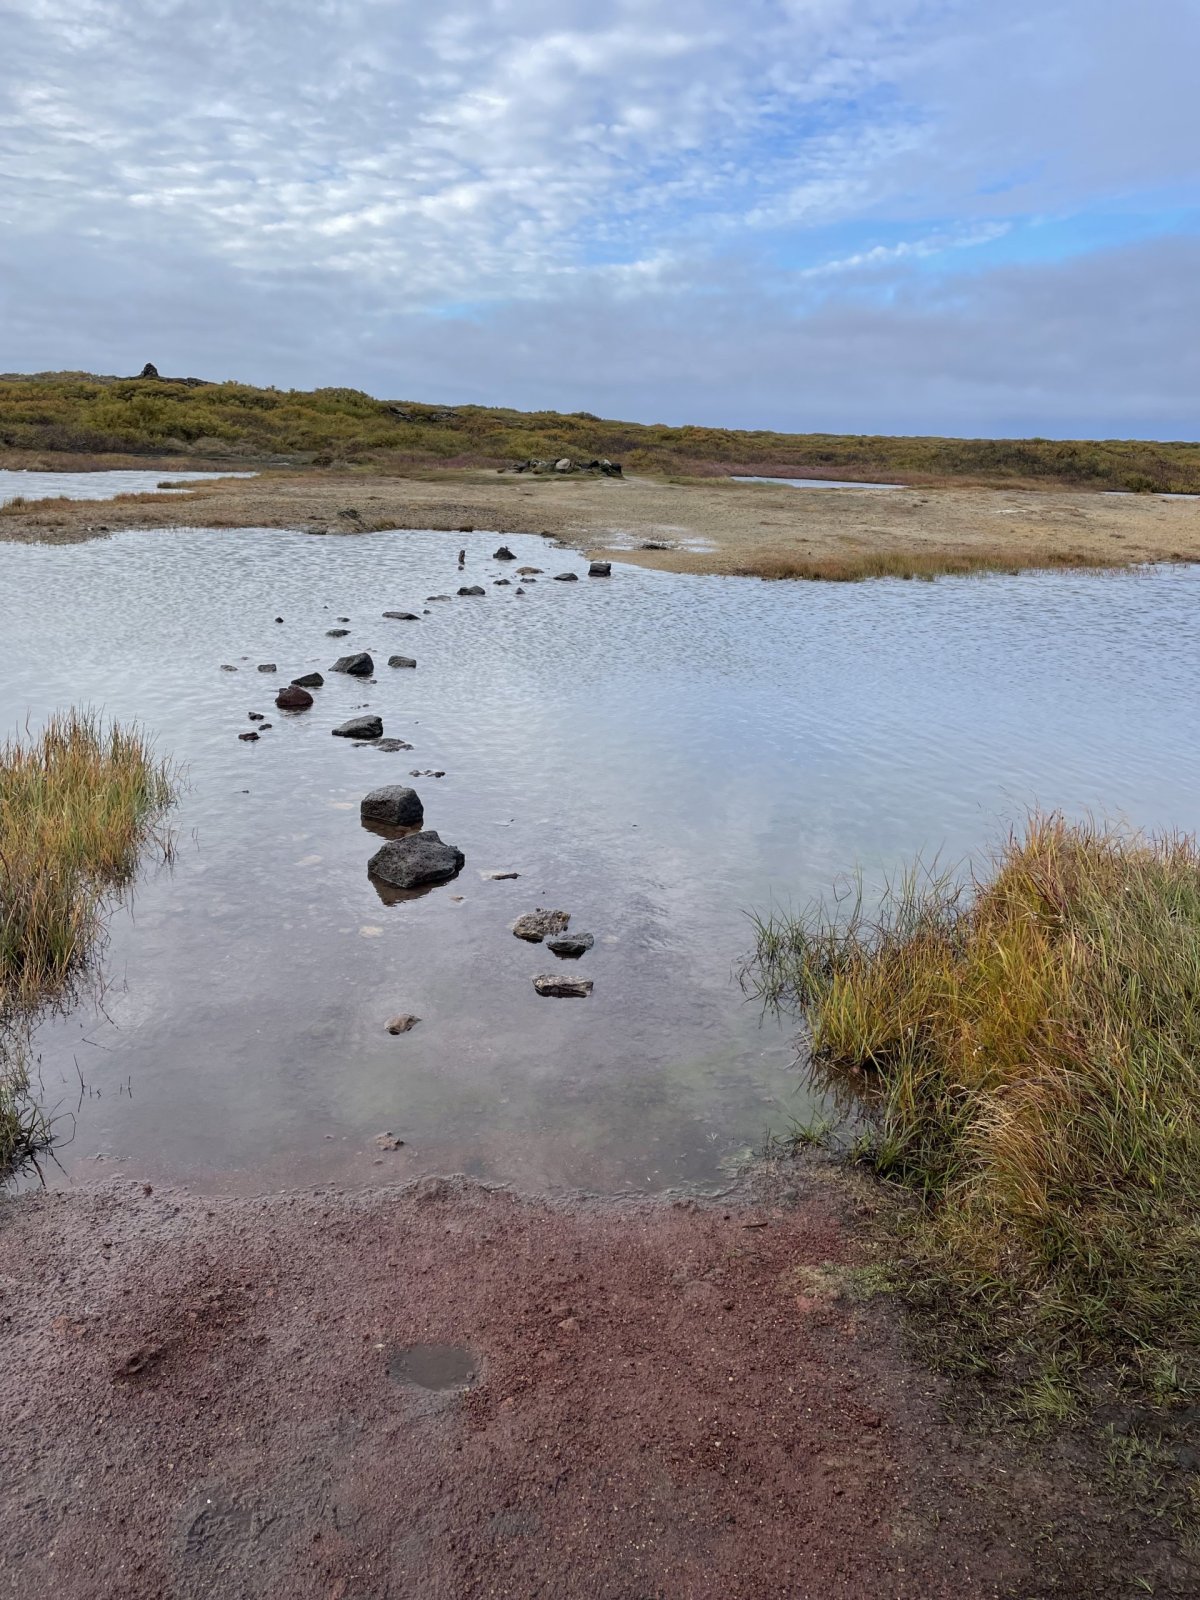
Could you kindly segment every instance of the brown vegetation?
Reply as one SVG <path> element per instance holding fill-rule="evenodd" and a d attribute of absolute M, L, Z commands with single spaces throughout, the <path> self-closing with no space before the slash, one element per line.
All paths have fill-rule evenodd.
<path fill-rule="evenodd" d="M 1200 491 L 1200 445 L 1191 442 L 1008 440 L 832 435 L 627 423 L 590 415 L 384 401 L 345 387 L 305 392 L 154 378 L 124 379 L 77 373 L 0 376 L 0 448 L 8 451 L 252 459 L 316 464 L 363 463 L 388 472 L 423 466 L 501 466 L 527 457 L 608 457 L 635 471 L 720 476 L 738 473 L 934 483 L 942 481 L 1080 486 L 1151 491 Z"/>

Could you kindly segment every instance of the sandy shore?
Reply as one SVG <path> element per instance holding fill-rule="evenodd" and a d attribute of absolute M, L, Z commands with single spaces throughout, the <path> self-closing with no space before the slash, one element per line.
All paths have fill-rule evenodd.
<path fill-rule="evenodd" d="M 547 532 L 590 552 L 672 571 L 780 576 L 867 576 L 894 571 L 1081 564 L 1114 566 L 1200 558 L 1200 499 L 971 488 L 813 491 L 715 480 L 672 483 L 650 478 L 558 480 L 469 471 L 411 477 L 301 470 L 267 472 L 255 479 L 201 483 L 185 494 L 140 496 L 108 502 L 46 502 L 0 512 L 0 538 L 71 541 L 130 527 L 211 526 L 221 527 L 284 526 L 343 533 L 369 528 L 487 529 L 500 533 Z"/>

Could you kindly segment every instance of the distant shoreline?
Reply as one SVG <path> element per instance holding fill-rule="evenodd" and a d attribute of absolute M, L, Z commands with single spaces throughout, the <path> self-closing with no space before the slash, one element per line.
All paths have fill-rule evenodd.
<path fill-rule="evenodd" d="M 198 483 L 185 492 L 128 496 L 106 501 L 42 501 L 0 509 L 0 541 L 75 542 L 127 529 L 292 527 L 311 532 L 346 535 L 383 529 L 488 530 L 498 534 L 545 533 L 597 556 L 680 573 L 847 580 L 877 576 L 931 577 L 951 573 L 1080 567 L 1120 568 L 1150 563 L 1200 561 L 1200 501 L 1148 495 L 1117 496 L 1089 491 L 971 487 L 807 490 L 718 479 L 676 481 L 632 474 L 623 480 L 534 478 L 472 469 L 418 471 L 402 477 L 363 469 L 268 468 L 252 479 L 227 478 Z M 168 478 L 184 466 L 178 456 L 138 464 Z M 254 465 L 240 460 L 231 472 Z"/>

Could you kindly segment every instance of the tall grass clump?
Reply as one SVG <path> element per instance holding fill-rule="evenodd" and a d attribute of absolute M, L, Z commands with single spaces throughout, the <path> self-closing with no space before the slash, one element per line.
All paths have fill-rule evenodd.
<path fill-rule="evenodd" d="M 43 1133 L 39 1114 L 28 1104 L 25 1041 L 35 1015 L 45 1006 L 67 1003 L 92 957 L 109 902 L 132 882 L 141 850 L 151 840 L 166 854 L 171 843 L 160 822 L 175 795 L 174 775 L 137 730 L 104 725 L 94 713 L 71 711 L 55 716 L 36 737 L 0 745 L 0 1171 L 29 1151 Z"/>
<path fill-rule="evenodd" d="M 852 1099 L 868 1127 L 854 1147 L 877 1172 L 916 1193 L 905 1234 L 918 1293 L 952 1306 L 979 1363 L 994 1367 L 1023 1360 L 1068 1377 L 1113 1361 L 1132 1371 L 1192 1364 L 1200 1344 L 1200 853 L 1191 837 L 1152 837 L 1052 815 L 1033 817 L 998 850 L 987 873 L 964 882 L 919 868 L 888 886 L 878 910 L 866 910 L 861 892 L 837 906 L 759 921 L 757 950 L 747 972 L 760 995 L 801 1011 L 810 1035 L 812 1071 L 822 1086 Z"/>

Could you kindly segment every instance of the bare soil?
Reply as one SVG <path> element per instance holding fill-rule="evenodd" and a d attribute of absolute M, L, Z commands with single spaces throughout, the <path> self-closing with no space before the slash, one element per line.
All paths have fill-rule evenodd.
<path fill-rule="evenodd" d="M 184 494 L 131 496 L 108 502 L 46 502 L 0 512 L 0 538 L 70 541 L 129 527 L 295 527 L 349 534 L 367 528 L 485 529 L 499 534 L 544 531 L 598 555 L 678 572 L 825 576 L 870 575 L 873 565 L 900 557 L 936 571 L 940 563 L 991 566 L 1124 565 L 1200 558 L 1200 499 L 1040 490 L 950 487 L 890 490 L 806 490 L 714 480 L 671 482 L 659 479 L 542 479 L 469 470 L 397 478 L 376 473 L 299 469 L 264 472 L 258 479 L 203 482 Z M 170 465 L 141 463 L 170 477 Z"/>
<path fill-rule="evenodd" d="M 10 1199 L 0 1210 L 0 1400 L 0 1590 L 32 1600 L 263 1598 L 270 1600 L 464 1600 L 483 1595 L 575 1600 L 884 1600 L 1130 1593 L 1115 1575 L 1144 1554 L 1161 1578 L 1171 1560 L 1138 1549 L 1111 1509 L 1080 1495 L 1068 1472 L 1047 1473 L 946 1423 L 937 1384 L 906 1358 L 891 1301 L 858 1294 L 861 1220 L 842 1181 L 785 1170 L 736 1200 L 550 1204 L 447 1179 L 392 1191 L 292 1193 L 254 1201 L 149 1191 L 136 1183 Z"/>

